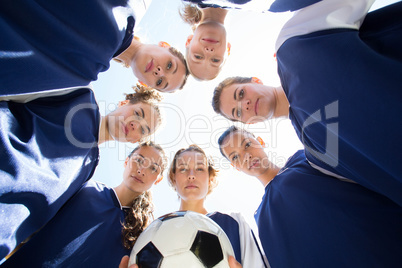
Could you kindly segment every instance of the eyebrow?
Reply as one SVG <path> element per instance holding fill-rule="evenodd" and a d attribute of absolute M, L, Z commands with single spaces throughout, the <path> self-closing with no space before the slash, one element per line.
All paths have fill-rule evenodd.
<path fill-rule="evenodd" d="M 243 144 L 246 140 L 246 139 L 245 137 L 241 143 L 241 147 Z"/>
<path fill-rule="evenodd" d="M 236 88 L 234 92 L 234 100 L 237 100 L 237 96 L 236 98 L 238 88 Z M 232 116 L 235 121 L 235 114 L 234 116 L 235 110 L 235 108 L 233 108 L 232 111 Z"/>
<path fill-rule="evenodd" d="M 143 108 L 140 108 L 142 114 L 142 118 L 144 118 L 144 112 Z"/>
<path fill-rule="evenodd" d="M 161 166 L 157 163 L 155 161 L 153 164 L 158 166 L 159 167 Z"/>
<path fill-rule="evenodd" d="M 234 151 L 228 155 L 229 160 L 230 160 L 230 156 L 235 153 L 237 152 L 235 151 Z M 245 137 L 241 143 L 241 147 L 242 145 L 246 139 Z"/>
<path fill-rule="evenodd" d="M 229 160 L 230 160 L 230 156 L 235 153 L 237 152 L 234 151 L 228 155 Z"/>

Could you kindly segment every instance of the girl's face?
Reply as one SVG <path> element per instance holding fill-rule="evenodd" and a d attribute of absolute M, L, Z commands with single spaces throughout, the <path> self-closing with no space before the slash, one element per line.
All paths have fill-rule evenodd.
<path fill-rule="evenodd" d="M 270 163 L 266 154 L 261 144 L 253 137 L 249 134 L 241 131 L 236 131 L 228 135 L 223 141 L 221 147 L 224 154 L 234 167 L 243 172 L 249 175 L 257 177 L 263 174 L 268 170 Z"/>
<path fill-rule="evenodd" d="M 189 36 L 186 43 L 186 47 L 188 51 L 186 56 L 189 68 L 193 75 L 202 80 L 210 80 L 216 77 L 220 71 L 225 59 L 227 49 L 226 36 L 226 30 L 222 24 L 215 22 L 206 22 L 198 26 L 195 31 L 194 34 Z"/>
<path fill-rule="evenodd" d="M 233 84 L 224 88 L 221 93 L 220 100 L 220 110 L 225 117 L 235 121 L 240 121 L 244 123 L 253 123 L 265 121 L 273 116 L 277 103 L 273 88 L 254 82 L 242 84 Z"/>
<path fill-rule="evenodd" d="M 163 161 L 160 153 L 157 149 L 151 146 L 143 146 L 133 153 L 130 158 L 127 159 L 125 169 L 123 173 L 123 182 L 125 186 L 135 194 L 138 195 L 150 189 L 157 179 L 162 176 L 162 171 L 161 167 Z"/>
<path fill-rule="evenodd" d="M 159 115 L 152 106 L 146 103 L 139 102 L 135 104 L 128 103 L 118 108 L 114 111 L 106 116 L 108 130 L 113 139 L 120 142 L 129 142 L 133 143 L 138 142 L 141 138 L 146 137 L 155 132 L 156 128 L 158 124 Z"/>
<path fill-rule="evenodd" d="M 169 52 L 169 49 L 164 47 L 160 47 L 156 45 L 148 45 L 143 45 L 134 58 L 134 65 L 132 65 L 134 75 L 149 86 L 163 92 L 171 92 L 181 87 L 184 81 L 186 73 L 186 68 L 183 62 L 176 56 Z"/>
<path fill-rule="evenodd" d="M 177 159 L 176 164 L 176 172 L 174 176 L 174 184 L 177 192 L 181 199 L 187 201 L 192 201 L 205 199 L 208 193 L 209 187 L 209 178 L 208 165 L 206 157 L 201 153 L 192 151 L 188 151 L 180 154 Z"/>

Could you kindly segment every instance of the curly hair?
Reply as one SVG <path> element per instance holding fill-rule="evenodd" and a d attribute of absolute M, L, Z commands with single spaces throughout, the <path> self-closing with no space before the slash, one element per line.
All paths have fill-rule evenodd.
<path fill-rule="evenodd" d="M 221 114 L 223 116 L 227 118 L 227 117 L 223 115 L 220 109 L 220 105 L 221 105 L 220 99 L 222 92 L 225 88 L 234 84 L 244 84 L 249 83 L 252 81 L 252 77 L 243 77 L 237 76 L 235 77 L 231 77 L 227 78 L 221 82 L 219 84 L 214 90 L 212 101 L 212 106 L 214 110 L 217 114 Z M 237 121 L 229 118 L 228 119 L 232 121 Z"/>
<path fill-rule="evenodd" d="M 135 199 L 134 199 L 130 207 L 126 212 L 125 220 L 122 224 L 122 234 L 123 244 L 127 249 L 131 249 L 134 245 L 138 237 L 154 218 L 153 215 L 154 208 L 152 200 L 152 196 L 151 191 L 147 190 Z M 164 151 L 161 146 L 149 141 L 139 144 L 131 153 L 130 153 L 128 157 L 132 156 L 134 152 L 145 146 L 152 147 L 158 150 L 162 158 L 161 173 L 162 174 L 166 167 L 167 159 Z"/>
<path fill-rule="evenodd" d="M 125 98 L 127 101 L 128 99 L 130 104 L 144 103 L 150 105 L 153 109 L 157 116 L 157 121 L 155 125 L 155 130 L 161 125 L 162 121 L 162 115 L 159 106 L 156 104 L 159 102 L 163 99 L 162 95 L 154 89 L 150 87 L 145 86 L 141 84 L 137 83 L 136 86 L 133 86 L 134 93 L 126 94 L 125 93 Z M 146 139 L 142 139 L 139 141 L 143 142 L 147 140 Z"/>
<path fill-rule="evenodd" d="M 170 186 L 174 189 L 175 176 L 176 172 L 177 160 L 182 153 L 187 152 L 196 152 L 200 153 L 206 158 L 208 167 L 209 180 L 209 184 L 208 191 L 207 195 L 209 195 L 212 191 L 218 184 L 217 178 L 218 174 L 218 170 L 214 167 L 214 163 L 212 158 L 206 155 L 206 154 L 198 145 L 194 144 L 192 144 L 187 148 L 183 148 L 177 151 L 170 166 L 168 174 L 168 182 Z"/>

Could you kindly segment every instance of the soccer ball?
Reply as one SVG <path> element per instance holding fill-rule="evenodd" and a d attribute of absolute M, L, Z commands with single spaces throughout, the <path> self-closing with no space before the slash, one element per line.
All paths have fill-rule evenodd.
<path fill-rule="evenodd" d="M 190 211 L 178 211 L 161 216 L 149 225 L 138 238 L 132 250 L 130 257 L 130 265 L 135 263 L 141 268 L 178 268 L 182 267 L 189 268 L 229 268 L 227 257 L 234 254 L 230 241 L 219 225 L 209 218 L 202 214 Z"/>

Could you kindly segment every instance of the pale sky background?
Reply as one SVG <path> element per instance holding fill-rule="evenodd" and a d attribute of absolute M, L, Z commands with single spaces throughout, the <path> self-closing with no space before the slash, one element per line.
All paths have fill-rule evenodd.
<path fill-rule="evenodd" d="M 263 185 L 255 178 L 244 174 L 234 169 L 226 159 L 220 154 L 217 141 L 222 132 L 233 123 L 214 112 L 211 105 L 213 90 L 222 80 L 230 76 L 257 76 L 267 85 L 278 86 L 280 82 L 277 73 L 274 46 L 278 34 L 282 26 L 291 15 L 290 13 L 263 13 L 239 10 L 229 10 L 225 23 L 228 36 L 227 40 L 232 44 L 231 54 L 218 77 L 211 81 L 205 82 L 196 81 L 190 76 L 184 89 L 172 94 L 163 94 L 164 98 L 160 105 L 164 118 L 162 126 L 151 139 L 163 147 L 169 159 L 169 166 L 176 151 L 191 144 L 197 144 L 214 158 L 216 167 L 220 170 L 218 187 L 207 197 L 206 207 L 209 212 L 215 211 L 228 212 L 232 211 L 241 212 L 253 229 L 255 224 L 253 217 L 264 193 Z M 192 33 L 190 26 L 182 22 L 177 12 L 183 3 L 179 0 L 153 0 L 147 12 L 139 24 L 136 23 L 134 33 L 141 38 L 142 42 L 155 44 L 164 40 L 184 53 L 186 37 Z M 271 161 L 281 168 L 287 159 L 302 147 L 289 120 L 284 118 L 246 126 L 245 128 L 262 137 L 267 145 L 266 151 Z M 137 81 L 131 71 L 112 61 L 109 71 L 100 74 L 98 79 L 93 85 L 102 116 L 116 109 L 117 102 L 124 99 L 124 93 L 132 93 L 131 88 Z M 124 161 L 128 153 L 137 145 L 108 142 L 100 145 L 100 161 L 93 178 L 111 187 L 117 186 L 122 179 Z M 167 170 L 165 169 L 163 181 L 152 189 L 156 218 L 168 212 L 179 210 L 179 202 L 175 191 L 167 184 Z M 376 2 L 373 8 L 395 2 L 385 0 Z M 241 123 L 235 124 L 244 127 Z"/>

